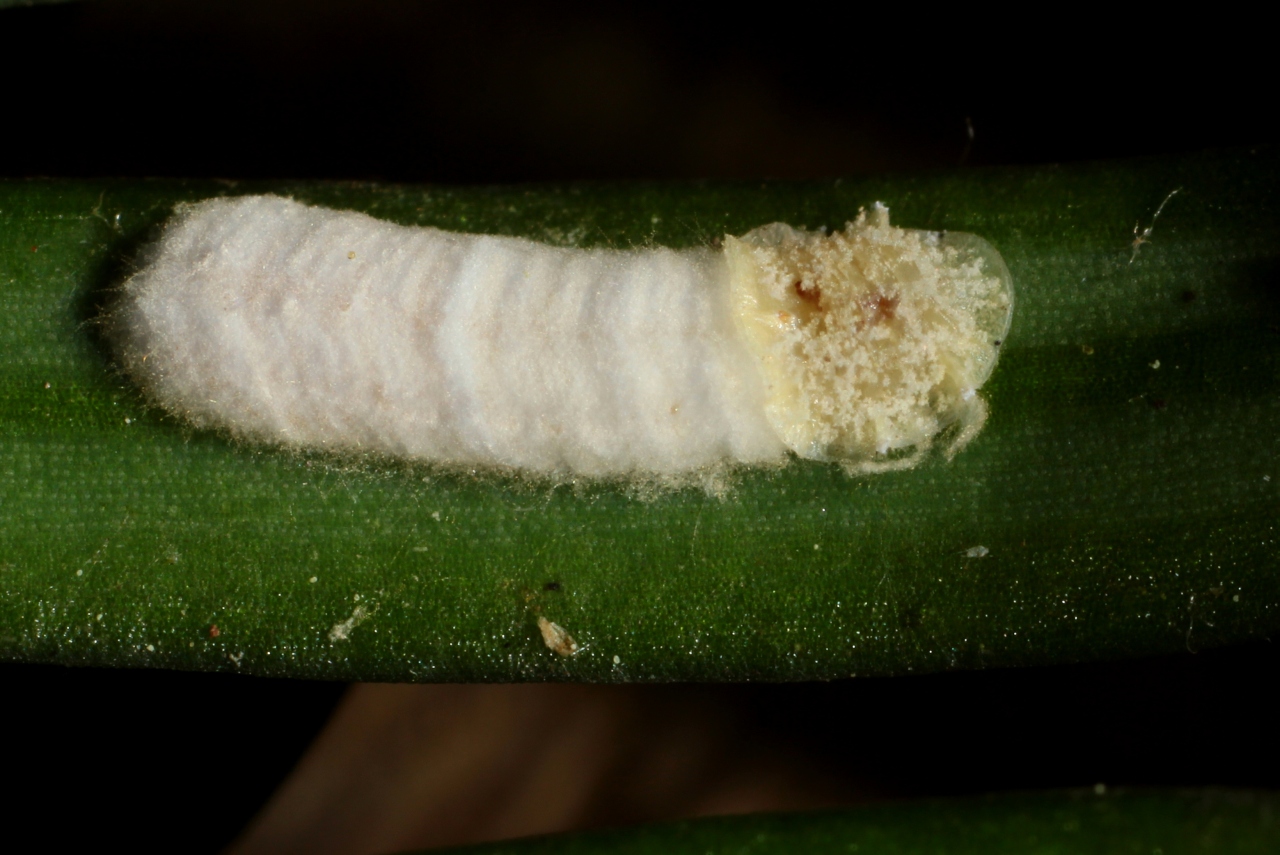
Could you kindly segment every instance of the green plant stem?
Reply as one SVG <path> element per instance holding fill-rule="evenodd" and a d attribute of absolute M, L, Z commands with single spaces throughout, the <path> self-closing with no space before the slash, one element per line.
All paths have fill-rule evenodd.
<path fill-rule="evenodd" d="M 807 184 L 647 185 L 460 189 L 320 183 L 46 180 L 0 182 L 0 659 L 225 671 L 349 680 L 792 680 L 1065 662 L 1160 653 L 1265 637 L 1280 629 L 1276 539 L 1280 357 L 1278 302 L 1280 157 L 1264 150 L 1118 163 L 973 171 Z M 95 335 L 94 317 L 177 201 L 264 190 L 411 223 L 585 245 L 699 245 L 776 220 L 809 227 L 839 226 L 871 202 L 885 201 L 901 226 L 977 232 L 1000 248 L 1014 276 L 1018 305 L 1000 365 L 986 389 L 992 418 L 975 443 L 949 463 L 938 455 L 912 471 L 851 479 L 836 467 L 806 462 L 732 474 L 725 496 L 685 488 L 642 498 L 624 484 L 554 484 L 372 460 L 350 461 L 246 446 L 190 429 L 145 405 Z M 540 615 L 567 629 L 581 648 L 572 658 L 554 654 L 538 632 Z"/>

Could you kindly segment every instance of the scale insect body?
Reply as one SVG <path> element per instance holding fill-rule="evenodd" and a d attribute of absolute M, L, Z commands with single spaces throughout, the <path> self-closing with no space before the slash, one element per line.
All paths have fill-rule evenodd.
<path fill-rule="evenodd" d="M 987 411 L 976 391 L 992 370 L 1013 309 L 1010 278 L 994 249 L 979 237 L 895 229 L 880 206 L 831 236 L 774 224 L 723 241 L 723 249 L 561 249 L 522 239 L 399 226 L 361 214 L 311 207 L 273 195 L 202 201 L 179 209 L 144 267 L 131 277 L 109 322 L 125 367 L 155 402 L 199 426 L 221 428 L 245 439 L 349 453 L 371 452 L 450 465 L 503 467 L 554 476 L 677 475 L 724 463 L 771 464 L 792 454 L 869 469 L 897 466 L 957 421 L 959 445 L 979 429 Z"/>

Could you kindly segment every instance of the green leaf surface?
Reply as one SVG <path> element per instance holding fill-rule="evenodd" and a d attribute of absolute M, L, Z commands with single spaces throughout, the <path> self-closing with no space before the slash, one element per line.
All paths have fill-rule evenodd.
<path fill-rule="evenodd" d="M 1248 854 L 1280 851 L 1280 806 L 1274 794 L 1221 791 L 1098 793 L 1091 791 L 986 797 L 978 799 L 892 804 L 838 812 L 713 819 L 627 829 L 616 832 L 559 836 L 449 850 L 458 855 L 741 855 L 983 855 L 1113 855 Z"/>
<path fill-rule="evenodd" d="M 1280 155 L 1264 150 L 1121 163 L 972 171 L 807 184 L 645 185 L 460 189 L 356 184 L 37 180 L 0 182 L 0 654 L 7 660 L 192 669 L 358 680 L 792 680 L 1062 662 L 1193 649 L 1271 635 L 1280 627 L 1276 532 L 1280 411 Z M 114 368 L 92 320 L 177 201 L 266 190 L 408 223 L 582 245 L 696 245 L 777 220 L 810 227 L 838 226 L 878 199 L 904 227 L 974 231 L 996 244 L 1013 272 L 1018 304 L 1000 365 L 985 390 L 992 417 L 979 439 L 950 463 L 937 455 L 912 471 L 853 478 L 833 466 L 795 460 L 783 469 L 737 471 L 723 497 L 693 487 L 646 497 L 619 483 L 562 484 L 279 452 L 192 430 L 151 408 Z M 581 645 L 578 655 L 561 658 L 542 643 L 537 616 L 560 623 Z M 1144 245 L 1133 242 L 1168 198 Z"/>

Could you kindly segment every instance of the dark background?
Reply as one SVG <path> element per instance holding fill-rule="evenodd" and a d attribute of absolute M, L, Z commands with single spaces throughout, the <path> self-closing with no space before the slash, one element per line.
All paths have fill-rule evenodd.
<path fill-rule="evenodd" d="M 1183 16 L 1143 4 L 1089 13 L 1061 3 L 1027 6 L 1016 15 L 982 18 L 963 5 L 940 12 L 903 4 L 840 4 L 841 11 L 776 1 L 759 11 L 682 3 L 427 2 L 423 0 L 268 0 L 111 2 L 104 0 L 5 11 L 0 28 L 0 75 L 5 92 L 0 149 L 1 174 L 368 178 L 393 181 L 472 182 L 657 178 L 800 178 L 941 167 L 1111 158 L 1273 141 L 1277 79 L 1270 27 L 1244 17 Z"/>
<path fill-rule="evenodd" d="M 1163 7 L 1090 15 L 1069 6 L 1037 6 L 1030 17 L 981 18 L 966 6 L 935 14 L 920 7 L 846 8 L 839 14 L 798 4 L 774 4 L 764 11 L 667 5 L 421 2 L 103 2 L 0 10 L 0 176 L 304 177 L 450 183 L 703 178 L 798 178 L 1136 156 L 1276 142 L 1274 54 L 1259 21 L 1179 18 Z M 1143 661 L 815 685 L 652 689 L 667 704 L 722 715 L 728 744 L 747 755 L 764 743 L 781 747 L 871 799 L 1097 783 L 1275 786 L 1280 782 L 1280 738 L 1267 697 L 1280 672 L 1280 655 L 1269 642 Z M 344 686 L 205 675 L 1 665 L 0 711 L 5 777 L 17 790 L 0 803 L 9 834 L 34 833 L 53 845 L 214 852 L 236 835 L 295 762 L 338 701 Z"/>

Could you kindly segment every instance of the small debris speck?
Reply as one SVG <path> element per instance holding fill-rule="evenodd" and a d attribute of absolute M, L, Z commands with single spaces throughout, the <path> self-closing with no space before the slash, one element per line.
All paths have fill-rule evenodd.
<path fill-rule="evenodd" d="M 348 259 L 355 259 L 356 257 L 356 252 L 354 251 L 349 251 L 347 255 Z"/>
<path fill-rule="evenodd" d="M 1086 355 L 1094 355 L 1094 348 L 1091 346 L 1086 344 L 1082 344 L 1081 347 L 1082 352 Z"/>
<path fill-rule="evenodd" d="M 1150 224 L 1144 230 L 1140 231 L 1140 223 L 1135 223 L 1133 231 L 1134 237 L 1131 244 L 1132 252 L 1129 262 L 1131 264 L 1135 261 L 1142 246 L 1149 243 L 1157 220 L 1169 202 L 1182 188 L 1178 187 L 1171 191 L 1160 204 L 1153 214 Z"/>
<path fill-rule="evenodd" d="M 1159 359 L 1156 359 L 1149 364 L 1150 368 L 1157 370 L 1159 369 L 1161 364 Z"/>
<path fill-rule="evenodd" d="M 539 615 L 538 620 L 538 628 L 547 647 L 560 656 L 565 657 L 574 655 L 579 651 L 579 646 L 563 627 Z"/>
<path fill-rule="evenodd" d="M 550 581 L 543 585 L 543 591 L 554 592 L 558 592 L 562 590 L 561 583 L 554 581 Z"/>
<path fill-rule="evenodd" d="M 348 640 L 352 631 L 369 616 L 369 612 L 362 606 L 356 606 L 350 616 L 345 620 L 335 624 L 330 630 L 328 637 L 331 642 L 335 642 Z"/>
<path fill-rule="evenodd" d="M 432 519 L 436 521 L 440 521 L 441 515 L 439 511 L 436 511 L 431 514 Z"/>
<path fill-rule="evenodd" d="M 208 633 L 209 638 L 216 638 L 220 636 L 221 632 L 218 626 L 215 624 L 210 626 Z"/>
<path fill-rule="evenodd" d="M 148 644 L 145 649 L 149 652 L 155 652 L 155 648 L 153 644 Z"/>

